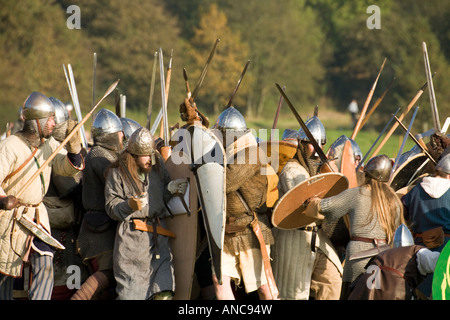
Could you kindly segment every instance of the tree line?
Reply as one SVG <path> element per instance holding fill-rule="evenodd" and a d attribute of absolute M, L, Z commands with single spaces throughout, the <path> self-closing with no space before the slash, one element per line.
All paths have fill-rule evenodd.
<path fill-rule="evenodd" d="M 126 95 L 127 108 L 145 114 L 148 106 L 154 54 L 162 47 L 166 69 L 172 52 L 172 73 L 168 103 L 169 113 L 176 115 L 180 104 L 186 95 L 183 74 L 184 67 L 192 90 L 195 86 L 215 40 L 221 39 L 196 100 L 200 110 L 214 119 L 226 106 L 248 59 L 249 66 L 232 103 L 247 117 L 267 117 L 273 119 L 280 95 L 274 83 L 286 86 L 286 93 L 302 115 L 311 115 L 316 104 L 320 110 L 328 108 L 344 112 L 351 99 L 355 98 L 362 107 L 383 61 L 388 59 L 376 87 L 374 99 L 393 83 L 368 126 L 382 127 L 398 107 L 404 109 L 426 81 L 421 41 L 426 41 L 432 71 L 436 73 L 433 79 L 439 113 L 442 121 L 449 115 L 449 79 L 450 43 L 449 39 L 450 3 L 446 1 L 397 1 L 381 0 L 376 2 L 379 12 L 379 29 L 369 29 L 367 22 L 374 13 L 366 11 L 373 1 L 293 0 L 274 1 L 270 0 L 135 0 L 131 1 L 109 0 L 90 1 L 86 0 L 0 0 L 0 73 L 1 103 L 3 113 L 1 126 L 16 119 L 17 111 L 29 93 L 36 90 L 64 101 L 71 101 L 63 70 L 63 64 L 73 66 L 82 111 L 87 112 L 92 104 L 93 70 L 93 53 L 97 53 L 96 92 L 97 100 L 112 82 L 120 78 L 119 93 Z M 415 122 L 419 131 L 432 126 L 430 100 L 426 91 L 418 102 L 420 109 Z M 72 4 L 79 8 L 80 29 L 70 29 L 66 23 L 73 13 L 66 10 Z M 161 105 L 159 65 L 153 99 L 154 110 L 158 111 Z M 288 107 L 280 112 L 290 114 Z"/>

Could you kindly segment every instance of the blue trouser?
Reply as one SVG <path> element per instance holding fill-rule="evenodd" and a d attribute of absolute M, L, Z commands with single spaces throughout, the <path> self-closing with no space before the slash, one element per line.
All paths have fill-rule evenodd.
<path fill-rule="evenodd" d="M 37 252 L 30 253 L 30 262 L 32 274 L 33 276 L 28 296 L 28 300 L 50 300 L 53 289 L 54 282 L 53 271 L 53 257 L 46 255 L 41 255 Z M 0 300 L 13 300 L 13 290 L 14 278 L 1 274 L 0 275 Z"/>

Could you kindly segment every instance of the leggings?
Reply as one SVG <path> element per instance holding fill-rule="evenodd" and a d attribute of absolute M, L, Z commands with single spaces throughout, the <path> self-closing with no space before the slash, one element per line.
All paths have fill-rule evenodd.
<path fill-rule="evenodd" d="M 31 285 L 28 296 L 28 300 L 50 300 L 52 294 L 54 281 L 53 274 L 53 257 L 46 255 L 41 255 L 37 252 L 32 252 L 30 255 L 30 260 L 32 275 Z M 1 274 L 0 275 L 0 300 L 13 300 L 13 292 L 14 278 Z"/>

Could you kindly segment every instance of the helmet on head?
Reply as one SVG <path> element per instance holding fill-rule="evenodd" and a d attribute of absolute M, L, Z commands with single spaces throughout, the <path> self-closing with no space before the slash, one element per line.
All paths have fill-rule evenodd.
<path fill-rule="evenodd" d="M 130 137 L 126 148 L 128 152 L 134 155 L 142 156 L 149 155 L 153 155 L 156 147 L 154 139 L 151 133 L 146 127 L 141 127 L 136 130 L 133 133 Z"/>
<path fill-rule="evenodd" d="M 305 122 L 306 127 L 308 128 L 312 135 L 319 145 L 323 145 L 326 144 L 326 131 L 322 123 L 317 116 L 313 116 Z M 300 142 L 301 141 L 309 141 L 309 139 L 305 132 L 304 131 L 302 127 L 298 132 Z"/>
<path fill-rule="evenodd" d="M 120 120 L 122 124 L 124 135 L 124 139 L 128 140 L 133 133 L 139 128 L 142 127 L 138 122 L 129 118 L 121 117 Z"/>
<path fill-rule="evenodd" d="M 221 131 L 222 137 L 222 141 L 224 142 L 224 146 L 227 146 L 233 142 L 234 138 L 238 138 L 250 131 L 247 128 L 246 122 L 243 116 L 235 107 L 231 106 L 224 110 L 219 116 L 212 128 Z"/>
<path fill-rule="evenodd" d="M 414 239 L 410 231 L 405 224 L 402 223 L 396 230 L 394 234 L 393 243 L 393 247 L 395 248 L 400 247 L 404 247 L 414 245 Z"/>
<path fill-rule="evenodd" d="M 334 141 L 330 147 L 328 151 L 328 155 L 329 159 L 336 159 L 336 164 L 339 169 L 340 167 L 343 150 L 346 142 L 350 140 L 355 160 L 356 161 L 357 160 L 361 161 L 363 157 L 360 149 L 357 143 L 352 139 L 344 135 L 342 135 Z"/>
<path fill-rule="evenodd" d="M 55 109 L 55 123 L 58 124 L 62 123 L 68 120 L 69 120 L 69 114 L 67 110 L 65 105 L 58 99 L 54 97 L 49 97 L 49 100 L 52 102 Z"/>
<path fill-rule="evenodd" d="M 285 129 L 282 136 L 282 140 L 285 141 L 293 143 L 297 145 L 298 145 L 298 131 L 291 129 Z"/>
<path fill-rule="evenodd" d="M 213 128 L 218 129 L 223 131 L 228 130 L 234 130 L 238 131 L 247 130 L 246 122 L 243 116 L 234 106 L 229 107 L 220 114 L 213 127 Z"/>
<path fill-rule="evenodd" d="M 32 92 L 27 98 L 24 103 L 22 109 L 22 113 L 25 120 L 30 120 L 46 118 L 50 117 L 55 115 L 55 109 L 53 104 L 50 99 L 41 93 L 37 92 Z"/>
<path fill-rule="evenodd" d="M 386 182 L 389 180 L 392 169 L 392 163 L 388 156 L 384 155 L 379 155 L 370 159 L 364 169 L 365 174 L 371 178 L 381 182 Z"/>
<path fill-rule="evenodd" d="M 443 158 L 440 159 L 435 168 L 436 171 L 440 171 L 447 174 L 450 174 L 450 154 L 448 154 L 443 157 Z"/>
<path fill-rule="evenodd" d="M 122 124 L 119 117 L 115 114 L 109 110 L 102 108 L 96 115 L 91 128 L 92 135 L 94 140 L 99 136 L 103 134 L 110 133 L 114 133 L 123 131 Z"/>

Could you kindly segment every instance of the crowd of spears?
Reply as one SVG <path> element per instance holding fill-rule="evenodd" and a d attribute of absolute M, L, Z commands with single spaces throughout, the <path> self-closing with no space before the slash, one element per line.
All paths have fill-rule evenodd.
<path fill-rule="evenodd" d="M 250 61 L 245 65 L 227 106 L 212 126 L 195 102 L 218 43 L 217 39 L 208 57 L 195 88 L 191 93 L 185 68 L 186 96 L 178 108 L 183 125 L 168 126 L 167 105 L 171 71 L 171 59 L 165 76 L 162 49 L 155 53 L 146 126 L 125 116 L 126 98 L 117 94 L 118 80 L 109 87 L 102 98 L 95 103 L 95 78 L 96 56 L 95 52 L 92 109 L 82 118 L 71 65 L 63 66 L 73 103 L 65 104 L 56 98 L 32 91 L 19 110 L 19 120 L 2 135 L 0 147 L 0 299 L 59 300 L 213 300 L 313 300 L 427 300 L 448 298 L 450 291 L 444 272 L 449 266 L 450 210 L 450 136 L 446 135 L 449 117 L 441 128 L 425 42 L 423 46 L 426 82 L 398 118 L 395 112 L 366 155 L 362 154 L 355 137 L 388 90 L 367 111 L 385 60 L 361 110 L 351 137 L 343 135 L 333 142 L 325 154 L 326 132 L 316 107 L 305 123 L 282 87 L 276 83 L 280 98 L 272 130 L 276 128 L 281 105 L 285 101 L 299 123 L 299 130 L 286 129 L 280 139 L 260 139 L 248 127 L 243 116 L 232 103 Z M 435 128 L 414 136 L 411 130 L 418 107 L 406 127 L 401 121 L 428 87 Z M 378 153 L 398 126 L 404 129 L 405 135 L 396 159 Z M 158 59 L 161 79 L 161 110 L 151 126 L 152 103 Z M 114 91 L 116 95 L 116 112 L 103 108 L 96 112 L 96 108 Z M 414 139 L 414 148 L 403 151 L 406 139 Z M 89 140 L 83 126 L 92 115 Z M 370 156 L 372 149 L 384 134 L 384 139 Z M 78 120 L 70 115 L 74 109 Z"/>

